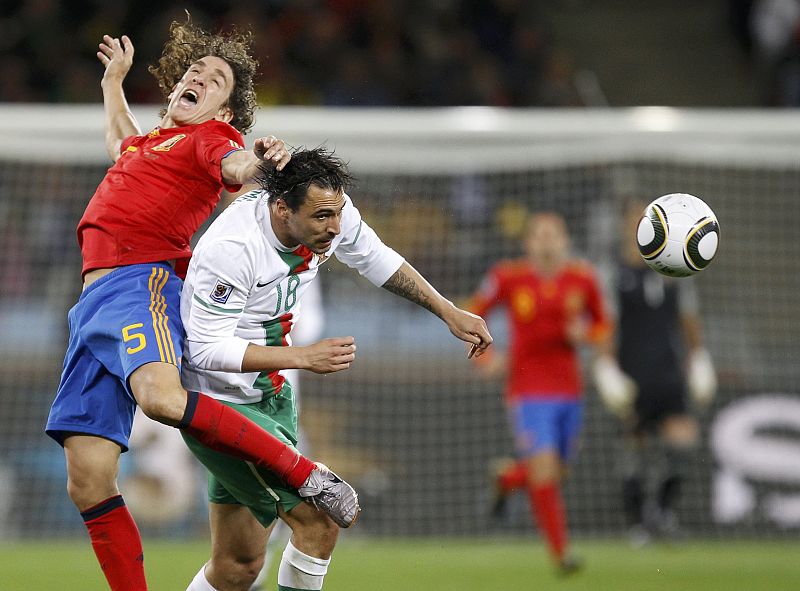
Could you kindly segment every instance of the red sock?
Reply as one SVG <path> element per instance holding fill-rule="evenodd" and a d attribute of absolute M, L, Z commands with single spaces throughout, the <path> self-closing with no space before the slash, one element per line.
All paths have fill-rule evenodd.
<path fill-rule="evenodd" d="M 144 569 L 144 561 L 141 540 L 138 529 L 121 496 L 116 495 L 80 513 L 88 530 L 96 557 L 112 591 L 147 591 Z"/>
<path fill-rule="evenodd" d="M 518 489 L 525 488 L 527 484 L 528 474 L 527 466 L 522 460 L 511 464 L 499 474 L 497 481 L 498 486 L 503 493 L 509 493 Z"/>
<path fill-rule="evenodd" d="M 565 512 L 559 486 L 554 482 L 541 485 L 530 485 L 528 491 L 531 510 L 535 516 L 541 531 L 546 539 L 552 555 L 559 561 L 564 558 L 565 550 L 567 543 L 567 533 Z"/>
<path fill-rule="evenodd" d="M 292 487 L 299 488 L 306 480 L 314 468 L 315 464 L 238 412 L 206 395 L 189 392 L 186 410 L 182 422 L 177 426 L 209 448 L 247 461 L 276 473 Z"/>

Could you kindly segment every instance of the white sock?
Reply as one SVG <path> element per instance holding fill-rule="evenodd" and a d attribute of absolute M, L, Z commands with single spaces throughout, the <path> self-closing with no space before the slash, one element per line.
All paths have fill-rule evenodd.
<path fill-rule="evenodd" d="M 205 564 L 204 564 L 194 578 L 185 591 L 218 591 L 208 581 L 205 576 Z"/>
<path fill-rule="evenodd" d="M 279 591 L 285 588 L 318 591 L 322 589 L 324 576 L 327 572 L 330 559 L 326 560 L 309 556 L 296 549 L 289 540 L 283 553 L 278 574 L 278 587 Z"/>

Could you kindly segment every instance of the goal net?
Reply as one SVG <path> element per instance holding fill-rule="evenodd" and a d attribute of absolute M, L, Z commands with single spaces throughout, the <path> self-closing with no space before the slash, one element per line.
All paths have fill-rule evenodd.
<path fill-rule="evenodd" d="M 478 107 L 437 110 L 380 110 L 263 109 L 248 145 L 259 135 L 274 134 L 297 146 L 329 145 L 349 163 L 359 182 L 350 193 L 366 220 L 450 299 L 461 303 L 476 289 L 483 273 L 498 260 L 520 255 L 521 222 L 530 210 L 556 210 L 566 217 L 576 253 L 606 270 L 618 250 L 622 204 L 631 197 L 648 201 L 668 192 L 688 192 L 702 197 L 715 209 L 722 229 L 721 249 L 713 266 L 696 278 L 707 341 L 719 374 L 720 388 L 712 407 L 701 414 L 702 437 L 678 511 L 682 526 L 693 536 L 795 536 L 800 525 L 800 325 L 800 279 L 792 253 L 800 238 L 800 118 L 790 113 L 758 111 L 699 111 L 656 108 L 592 111 L 504 111 Z M 499 382 L 481 380 L 446 327 L 430 314 L 369 284 L 335 261 L 321 275 L 325 335 L 355 335 L 360 356 L 349 371 L 329 376 L 301 375 L 302 419 L 309 456 L 332 465 L 360 490 L 364 509 L 359 535 L 476 535 L 528 532 L 525 502 L 513 502 L 506 520 L 489 519 L 491 462 L 512 453 Z M 0 270 L 0 537 L 71 535 L 82 530 L 79 517 L 66 496 L 63 453 L 41 432 L 58 380 L 67 338 L 66 314 L 79 295 L 80 258 L 73 230 L 109 163 L 103 147 L 102 107 L 0 106 Z M 588 387 L 582 443 L 565 490 L 571 528 L 578 535 L 618 535 L 625 528 L 620 497 L 620 428 Z M 188 532 L 205 520 L 199 477 L 194 500 L 177 526 Z M 144 128 L 155 125 L 158 107 L 137 107 L 134 112 Z M 508 333 L 500 315 L 489 320 L 500 349 Z M 123 464 L 122 480 L 137 470 L 133 451 Z"/>

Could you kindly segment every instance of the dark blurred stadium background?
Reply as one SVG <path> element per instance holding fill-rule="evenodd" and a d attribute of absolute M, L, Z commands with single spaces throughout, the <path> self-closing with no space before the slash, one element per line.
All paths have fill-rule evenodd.
<path fill-rule="evenodd" d="M 1 3 L 0 14 L 0 68 L 3 72 L 0 102 L 93 102 L 101 99 L 94 50 L 102 34 L 127 34 L 135 40 L 138 64 L 150 63 L 160 54 L 168 24 L 190 10 L 195 23 L 212 27 L 242 26 L 256 32 L 256 49 L 263 75 L 258 93 L 263 104 L 349 106 L 427 106 L 482 105 L 505 107 L 660 104 L 678 106 L 793 106 L 799 102 L 798 11 L 793 0 L 648 0 L 558 0 L 547 2 L 516 0 L 463 0 L 384 2 L 365 0 L 273 0 L 258 2 L 213 1 L 170 3 L 156 1 L 24 0 Z M 126 84 L 129 98 L 137 104 L 161 100 L 145 68 L 135 68 Z"/>

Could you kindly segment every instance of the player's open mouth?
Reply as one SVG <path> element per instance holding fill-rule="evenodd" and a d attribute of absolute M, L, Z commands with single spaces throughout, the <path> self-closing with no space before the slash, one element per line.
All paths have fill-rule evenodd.
<path fill-rule="evenodd" d="M 196 106 L 199 100 L 197 93 L 193 90 L 188 89 L 182 94 L 180 98 L 180 103 L 186 106 Z"/>

